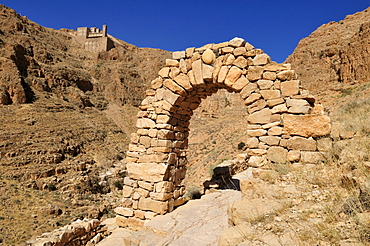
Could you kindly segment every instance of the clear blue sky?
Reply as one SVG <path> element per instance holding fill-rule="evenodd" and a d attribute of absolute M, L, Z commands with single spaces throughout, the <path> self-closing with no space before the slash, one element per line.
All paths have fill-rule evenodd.
<path fill-rule="evenodd" d="M 216 43 L 230 40 L 234 37 L 242 37 L 256 47 L 261 48 L 277 62 L 283 62 L 293 51 L 300 39 L 306 37 L 321 25 L 329 22 L 344 19 L 346 15 L 361 11 L 370 6 L 370 0 L 298 0 L 294 1 L 260 0 L 229 0 L 136 0 L 96 0 L 92 1 L 82 0 L 2 0 L 0 3 L 12 8 L 22 15 L 26 16 L 40 25 L 57 29 L 63 28 L 74 29 L 81 26 L 93 26 L 100 27 L 104 24 L 108 24 L 108 33 L 122 40 L 140 47 L 147 47 L 158 48 L 171 51 L 183 50 L 189 47 L 199 47 L 209 43 Z"/>

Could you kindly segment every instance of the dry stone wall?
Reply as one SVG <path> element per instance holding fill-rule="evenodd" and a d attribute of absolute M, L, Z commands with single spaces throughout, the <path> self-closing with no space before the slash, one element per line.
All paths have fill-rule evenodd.
<path fill-rule="evenodd" d="M 199 48 L 189 48 L 183 51 L 173 53 L 173 59 L 167 59 L 165 67 L 160 70 L 156 79 L 151 82 L 151 88 L 146 93 L 147 97 L 143 100 L 137 118 L 137 132 L 132 135 L 127 156 L 127 169 L 128 173 L 123 190 L 123 207 L 117 208 L 117 223 L 121 226 L 128 226 L 139 229 L 147 221 L 159 214 L 170 212 L 176 207 L 186 202 L 183 180 L 186 172 L 186 149 L 188 145 L 189 127 L 189 120 L 203 99 L 222 88 L 240 94 L 249 112 L 245 127 L 248 140 L 244 158 L 247 163 L 254 165 L 268 161 L 281 163 L 290 162 L 317 163 L 323 156 L 318 150 L 316 138 L 330 133 L 330 118 L 323 114 L 323 107 L 315 102 L 315 98 L 302 88 L 295 73 L 288 64 L 278 64 L 271 61 L 270 57 L 261 50 L 254 47 L 240 38 L 235 38 L 230 41 L 218 44 L 209 44 Z"/>

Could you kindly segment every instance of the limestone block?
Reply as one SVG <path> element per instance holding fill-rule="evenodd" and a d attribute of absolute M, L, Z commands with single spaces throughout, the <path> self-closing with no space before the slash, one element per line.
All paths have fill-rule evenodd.
<path fill-rule="evenodd" d="M 167 124 L 169 121 L 170 123 L 171 117 L 167 115 L 158 115 L 157 118 L 156 123 L 159 124 Z"/>
<path fill-rule="evenodd" d="M 246 44 L 245 40 L 241 38 L 236 37 L 234 38 L 233 39 L 229 41 L 229 46 L 234 47 L 240 47 L 245 45 Z"/>
<path fill-rule="evenodd" d="M 302 163 L 311 164 L 316 164 L 320 162 L 325 160 L 325 158 L 323 154 L 319 152 L 301 151 L 301 161 Z"/>
<path fill-rule="evenodd" d="M 228 53 L 225 57 L 225 64 L 228 65 L 232 65 L 236 59 L 234 56 L 235 55 L 229 54 Z"/>
<path fill-rule="evenodd" d="M 217 82 L 219 83 L 223 83 L 224 82 L 229 71 L 229 70 L 228 66 L 222 66 L 220 69 L 218 76 Z"/>
<path fill-rule="evenodd" d="M 170 79 L 166 79 L 163 84 L 169 89 L 174 92 L 182 96 L 186 96 L 187 94 L 186 90 L 182 87 L 172 80 Z"/>
<path fill-rule="evenodd" d="M 306 100 L 302 99 L 287 99 L 286 102 L 288 107 L 299 106 L 309 106 L 309 104 Z"/>
<path fill-rule="evenodd" d="M 179 206 L 183 204 L 187 201 L 186 197 L 179 197 L 179 198 L 174 200 L 174 207 L 175 207 Z"/>
<path fill-rule="evenodd" d="M 213 66 L 209 65 L 203 64 L 202 68 L 203 78 L 204 81 L 211 82 L 213 81 L 213 70 L 214 70 Z"/>
<path fill-rule="evenodd" d="M 252 66 L 248 67 L 247 77 L 249 81 L 256 81 L 262 78 L 262 73 L 263 75 L 264 68 L 260 66 Z"/>
<path fill-rule="evenodd" d="M 154 185 L 152 183 L 144 181 L 138 181 L 138 183 L 139 187 L 140 187 L 149 191 L 152 191 L 154 189 Z"/>
<path fill-rule="evenodd" d="M 263 73 L 262 78 L 266 80 L 270 80 L 272 81 L 276 80 L 276 78 L 277 76 L 275 72 L 271 72 L 267 71 Z"/>
<path fill-rule="evenodd" d="M 151 139 L 153 138 L 146 136 L 141 136 L 140 139 L 140 144 L 144 145 L 145 148 L 149 148 L 150 147 Z"/>
<path fill-rule="evenodd" d="M 137 218 L 131 217 L 130 216 L 127 220 L 127 224 L 132 230 L 136 230 L 137 231 L 142 229 L 144 225 L 144 222 L 146 221 Z"/>
<path fill-rule="evenodd" d="M 161 153 L 157 153 L 155 154 L 151 154 L 141 155 L 139 158 L 138 162 L 140 163 L 144 163 L 153 162 L 158 163 L 165 162 L 168 158 L 168 154 Z"/>
<path fill-rule="evenodd" d="M 197 60 L 192 63 L 192 69 L 194 76 L 194 81 L 195 85 L 201 85 L 205 84 L 203 80 L 202 66 L 202 62 L 201 60 Z"/>
<path fill-rule="evenodd" d="M 280 89 L 281 87 L 281 82 L 279 81 L 274 81 L 274 89 Z"/>
<path fill-rule="evenodd" d="M 153 147 L 152 150 L 156 152 L 159 152 L 168 153 L 172 152 L 172 148 L 170 147 Z"/>
<path fill-rule="evenodd" d="M 176 67 L 171 67 L 169 75 L 171 79 L 173 79 L 180 73 L 180 69 Z"/>
<path fill-rule="evenodd" d="M 262 125 L 263 130 L 264 129 L 268 129 L 272 127 L 280 125 L 280 123 L 278 122 L 271 122 L 273 123 L 269 123 Z"/>
<path fill-rule="evenodd" d="M 234 56 L 240 56 L 246 53 L 247 51 L 245 47 L 237 47 L 239 48 L 235 48 L 233 52 Z"/>
<path fill-rule="evenodd" d="M 132 208 L 116 207 L 114 210 L 114 212 L 118 214 L 119 215 L 123 216 L 130 217 L 134 215 L 134 212 Z"/>
<path fill-rule="evenodd" d="M 154 199 L 152 200 L 163 201 L 167 201 L 169 199 L 173 197 L 173 193 L 164 193 L 150 192 L 150 198 Z"/>
<path fill-rule="evenodd" d="M 214 44 L 213 49 L 219 49 L 225 47 L 227 47 L 229 44 L 228 40 L 227 42 L 217 43 L 219 44 Z"/>
<path fill-rule="evenodd" d="M 175 139 L 175 133 L 173 131 L 165 129 L 161 129 L 163 130 L 159 130 L 157 134 L 159 140 L 160 139 Z"/>
<path fill-rule="evenodd" d="M 310 106 L 293 106 L 288 109 L 288 113 L 301 114 L 308 114 L 310 112 L 311 108 Z"/>
<path fill-rule="evenodd" d="M 297 136 L 293 136 L 295 137 L 289 138 L 287 144 L 287 148 L 293 150 L 302 150 L 315 151 L 316 149 L 316 142 L 314 139 L 310 138 L 309 139 Z"/>
<path fill-rule="evenodd" d="M 292 135 L 296 135 L 306 137 L 316 137 L 328 135 L 330 132 L 331 127 L 330 122 L 330 118 L 325 115 L 296 115 L 284 114 L 283 117 L 284 129 L 283 129 L 286 134 Z"/>
<path fill-rule="evenodd" d="M 258 93 L 253 93 L 249 95 L 244 101 L 245 105 L 251 105 L 249 104 L 253 103 L 261 98 L 261 95 Z"/>
<path fill-rule="evenodd" d="M 318 151 L 322 152 L 326 152 L 330 150 L 332 147 L 333 142 L 332 141 L 330 138 L 321 138 L 317 140 L 317 147 Z"/>
<path fill-rule="evenodd" d="M 240 94 L 243 99 L 246 99 L 249 95 L 250 97 L 251 93 L 255 92 L 255 91 L 258 87 L 256 83 L 251 83 L 247 84 L 241 91 Z"/>
<path fill-rule="evenodd" d="M 245 47 L 247 51 L 253 50 L 254 48 L 254 46 L 247 42 L 246 42 L 244 46 Z"/>
<path fill-rule="evenodd" d="M 145 218 L 145 212 L 140 210 L 135 210 L 134 214 L 134 218 L 135 216 L 136 218 L 144 220 Z"/>
<path fill-rule="evenodd" d="M 136 181 L 128 177 L 125 177 L 123 183 L 124 181 L 124 185 L 133 187 L 137 187 L 137 185 Z"/>
<path fill-rule="evenodd" d="M 254 167 L 258 167 L 263 166 L 266 162 L 266 157 L 262 156 L 251 156 L 249 160 L 248 161 L 248 165 Z"/>
<path fill-rule="evenodd" d="M 202 57 L 202 59 L 205 64 L 211 64 L 215 61 L 216 57 L 212 50 L 211 49 L 207 49 L 203 52 Z"/>
<path fill-rule="evenodd" d="M 173 191 L 174 190 L 174 186 L 172 182 L 164 181 L 156 183 L 154 187 L 154 191 L 158 193 L 168 193 Z"/>
<path fill-rule="evenodd" d="M 183 59 L 181 59 L 179 63 L 179 67 L 181 72 L 185 74 L 187 74 L 188 70 L 187 64 L 185 60 Z"/>
<path fill-rule="evenodd" d="M 139 134 L 135 133 L 132 133 L 131 136 L 130 140 L 132 144 L 133 143 L 138 143 L 139 142 L 139 138 L 140 138 Z"/>
<path fill-rule="evenodd" d="M 257 137 L 249 137 L 247 140 L 246 146 L 249 148 L 257 148 L 259 143 L 259 141 Z M 261 132 L 260 132 L 256 135 L 264 135 L 263 133 L 261 134 Z M 252 135 L 247 134 L 249 135 L 247 136 L 252 136 L 255 132 L 252 132 Z M 255 130 L 248 130 L 251 131 L 257 131 Z"/>
<path fill-rule="evenodd" d="M 257 83 L 258 87 L 262 90 L 267 90 L 271 89 L 271 86 L 272 88 L 274 82 L 270 80 L 258 80 Z"/>
<path fill-rule="evenodd" d="M 267 105 L 268 103 L 269 107 L 273 107 L 277 105 L 281 104 L 285 102 L 283 98 L 277 98 L 275 99 L 267 100 Z"/>
<path fill-rule="evenodd" d="M 264 143 L 265 143 L 270 146 L 274 146 L 279 144 L 281 138 L 280 137 L 272 136 L 262 136 L 258 138 L 260 139 L 259 140 Z"/>
<path fill-rule="evenodd" d="M 117 215 L 116 218 L 116 222 L 117 226 L 122 227 L 127 227 L 128 225 L 128 220 L 127 218 L 123 216 Z"/>
<path fill-rule="evenodd" d="M 186 58 L 186 52 L 184 51 L 175 51 L 177 52 L 173 52 L 172 55 L 173 59 L 178 60 L 184 58 Z"/>
<path fill-rule="evenodd" d="M 161 69 L 158 73 L 158 75 L 162 77 L 163 78 L 168 78 L 169 76 L 170 69 L 169 67 L 165 67 Z"/>
<path fill-rule="evenodd" d="M 251 156 L 261 156 L 266 154 L 267 153 L 266 149 L 248 149 L 247 152 L 248 155 Z"/>
<path fill-rule="evenodd" d="M 272 113 L 271 112 L 269 109 L 265 108 L 266 109 L 262 109 L 262 110 L 249 115 L 247 118 L 248 122 L 251 124 L 263 124 L 270 123 Z"/>
<path fill-rule="evenodd" d="M 129 151 L 132 152 L 140 152 L 140 153 L 145 151 L 147 149 L 142 145 L 129 144 Z"/>
<path fill-rule="evenodd" d="M 281 135 L 283 130 L 283 128 L 278 126 L 273 126 L 275 127 L 271 127 L 268 131 L 268 133 L 267 131 L 268 135 L 274 136 Z"/>
<path fill-rule="evenodd" d="M 195 50 L 195 48 L 193 47 L 189 47 L 191 48 L 187 48 L 185 51 L 186 55 L 187 58 L 191 58 L 192 57 Z"/>
<path fill-rule="evenodd" d="M 267 106 L 267 104 L 265 100 L 261 99 L 256 101 L 255 102 L 248 106 L 248 113 L 251 114 L 262 109 Z"/>
<path fill-rule="evenodd" d="M 256 55 L 253 59 L 253 65 L 257 66 L 262 65 L 264 65 L 270 62 L 271 60 L 271 58 L 266 54 L 260 54 Z"/>
<path fill-rule="evenodd" d="M 123 185 L 122 191 L 122 195 L 123 197 L 127 197 L 127 198 L 132 196 L 134 192 L 134 189 L 132 187 L 125 185 L 124 187 Z"/>
<path fill-rule="evenodd" d="M 286 163 L 287 161 L 287 156 L 288 152 L 285 148 L 277 146 L 271 146 L 267 151 L 267 159 L 271 161 L 271 162 L 278 163 Z"/>
<path fill-rule="evenodd" d="M 299 92 L 299 80 L 292 80 L 290 81 L 282 82 L 280 87 L 282 94 L 283 97 L 297 95 Z"/>
<path fill-rule="evenodd" d="M 159 215 L 157 213 L 151 212 L 146 211 L 145 214 L 145 219 L 149 220 L 153 219 L 156 215 Z"/>
<path fill-rule="evenodd" d="M 213 81 L 217 81 L 220 70 L 223 64 L 223 56 L 219 56 L 216 60 L 213 66 L 214 70 L 213 71 Z"/>
<path fill-rule="evenodd" d="M 243 57 L 244 56 L 240 56 L 238 57 L 234 60 L 233 65 L 237 66 L 238 67 L 243 69 L 243 68 L 247 67 L 248 63 L 248 60 Z"/>
<path fill-rule="evenodd" d="M 166 59 L 165 61 L 166 67 L 173 67 L 171 66 L 175 67 L 179 67 L 179 61 L 172 59 Z"/>
<path fill-rule="evenodd" d="M 158 77 L 152 81 L 151 84 L 151 88 L 153 89 L 157 89 L 161 87 L 163 83 L 163 79 L 160 77 Z"/>
<path fill-rule="evenodd" d="M 232 67 L 231 67 L 225 79 L 225 82 L 224 82 L 226 85 L 231 87 L 240 77 L 242 74 L 242 72 L 238 67 L 234 66 Z"/>
<path fill-rule="evenodd" d="M 288 111 L 288 109 L 285 104 L 282 104 L 278 105 L 272 108 L 271 111 L 273 114 L 280 113 L 284 113 Z"/>
<path fill-rule="evenodd" d="M 190 80 L 188 76 L 182 73 L 179 74 L 179 75 L 174 78 L 174 79 L 176 82 L 177 83 L 182 87 L 188 91 L 192 91 L 193 89 L 192 84 L 191 86 Z"/>
<path fill-rule="evenodd" d="M 300 160 L 301 156 L 301 152 L 298 150 L 290 150 L 287 155 L 287 157 L 288 161 L 293 162 L 298 162 Z"/>
<path fill-rule="evenodd" d="M 282 81 L 291 80 L 295 80 L 297 76 L 296 75 L 294 71 L 295 70 L 288 70 L 286 71 L 282 71 L 277 74 L 277 78 Z"/>
<path fill-rule="evenodd" d="M 157 136 L 157 134 L 158 130 L 156 129 L 149 129 L 148 134 L 148 136 L 152 138 L 156 138 Z"/>
<path fill-rule="evenodd" d="M 157 146 L 160 147 L 173 147 L 173 141 L 171 140 L 167 140 L 159 139 L 157 142 Z"/>
<path fill-rule="evenodd" d="M 260 93 L 265 100 L 269 100 L 273 99 L 280 98 L 281 95 L 280 90 L 261 90 Z"/>
<path fill-rule="evenodd" d="M 249 82 L 247 78 L 243 75 L 241 75 L 241 76 L 232 86 L 233 89 L 238 92 L 242 90 L 245 86 L 249 84 Z"/>
<path fill-rule="evenodd" d="M 163 214 L 167 212 L 168 210 L 168 202 L 158 201 L 154 200 L 150 198 L 142 198 L 144 197 L 140 198 L 138 205 L 139 209 L 146 211 L 150 211 L 155 212 L 159 214 Z"/>
<path fill-rule="evenodd" d="M 168 165 L 160 163 L 127 163 L 126 165 L 128 174 L 131 178 L 139 180 L 145 180 L 149 182 L 156 182 L 163 181 L 163 180 L 168 169 Z"/>
<path fill-rule="evenodd" d="M 224 54 L 231 53 L 235 50 L 234 49 L 233 47 L 225 47 L 221 49 L 221 53 Z"/>

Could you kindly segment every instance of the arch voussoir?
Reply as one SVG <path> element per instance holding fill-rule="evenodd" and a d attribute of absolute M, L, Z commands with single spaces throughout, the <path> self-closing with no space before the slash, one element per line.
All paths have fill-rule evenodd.
<path fill-rule="evenodd" d="M 117 221 L 120 226 L 129 226 L 133 228 L 140 228 L 144 222 L 159 214 L 170 212 L 176 207 L 186 202 L 184 181 L 186 170 L 186 151 L 188 144 L 189 122 L 194 110 L 200 105 L 201 100 L 221 89 L 239 93 L 247 108 L 246 131 L 248 138 L 245 153 L 245 161 L 251 165 L 260 165 L 267 161 L 283 163 L 288 162 L 317 162 L 322 156 L 318 151 L 315 138 L 329 134 L 330 130 L 330 119 L 324 115 L 322 108 L 308 92 L 302 88 L 295 72 L 291 69 L 290 64 L 279 64 L 272 62 L 270 57 L 260 49 L 256 49 L 244 40 L 239 38 L 234 38 L 228 42 L 206 45 L 200 48 L 189 48 L 184 51 L 174 52 L 172 59 L 166 59 L 166 66 L 158 72 L 158 77 L 152 81 L 146 97 L 141 104 L 137 122 L 137 132 L 132 134 L 126 160 L 128 175 L 125 179 L 123 194 L 127 213 L 117 216 Z M 299 147 L 309 145 L 309 148 Z"/>

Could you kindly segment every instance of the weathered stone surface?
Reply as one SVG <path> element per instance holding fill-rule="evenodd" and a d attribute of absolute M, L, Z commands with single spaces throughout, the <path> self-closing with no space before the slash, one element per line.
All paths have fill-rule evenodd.
<path fill-rule="evenodd" d="M 149 191 L 152 191 L 154 188 L 153 184 L 149 182 L 143 181 L 138 181 L 138 183 L 139 187 L 140 187 Z"/>
<path fill-rule="evenodd" d="M 188 91 L 191 91 L 193 88 L 191 84 L 188 76 L 182 73 L 181 73 L 173 79 L 182 87 Z"/>
<path fill-rule="evenodd" d="M 222 54 L 232 53 L 234 49 L 233 47 L 225 47 L 221 49 Z"/>
<path fill-rule="evenodd" d="M 234 55 L 230 54 L 228 54 L 224 57 L 226 58 L 225 63 L 225 65 L 232 65 L 236 59 Z"/>
<path fill-rule="evenodd" d="M 272 81 L 276 80 L 277 75 L 275 74 L 277 73 L 273 72 L 266 71 L 265 73 L 264 71 L 262 78 L 266 80 L 270 80 Z"/>
<path fill-rule="evenodd" d="M 272 136 L 262 136 L 258 139 L 262 142 L 265 143 L 270 146 L 274 146 L 279 144 L 280 140 L 280 137 Z"/>
<path fill-rule="evenodd" d="M 170 67 L 174 66 L 175 67 L 179 67 L 179 61 L 172 59 L 166 59 L 165 64 L 166 62 L 166 67 Z"/>
<path fill-rule="evenodd" d="M 173 197 L 173 193 L 172 192 L 170 193 L 164 193 L 150 192 L 150 198 L 154 199 L 152 200 L 163 201 L 167 201 L 169 199 Z"/>
<path fill-rule="evenodd" d="M 245 41 L 245 40 L 241 38 L 236 37 L 234 38 L 233 39 L 229 41 L 229 45 L 233 47 L 239 47 L 244 46 L 246 42 Z"/>
<path fill-rule="evenodd" d="M 211 49 L 207 49 L 203 52 L 202 57 L 202 59 L 204 63 L 208 64 L 212 64 L 215 61 L 216 57 L 212 50 Z"/>
<path fill-rule="evenodd" d="M 247 77 L 249 81 L 256 81 L 262 78 L 262 73 L 263 75 L 264 68 L 260 66 L 251 66 L 247 68 L 249 69 L 248 70 Z"/>
<path fill-rule="evenodd" d="M 267 90 L 271 89 L 271 88 L 273 85 L 274 84 L 273 81 L 269 80 L 258 80 L 257 83 L 260 89 L 263 90 Z"/>
<path fill-rule="evenodd" d="M 273 107 L 277 105 L 281 104 L 285 102 L 283 98 L 275 98 L 277 99 L 272 99 L 267 101 L 268 105 L 271 107 Z"/>
<path fill-rule="evenodd" d="M 171 67 L 169 75 L 171 79 L 173 79 L 180 73 L 180 69 L 177 67 Z"/>
<path fill-rule="evenodd" d="M 137 218 L 131 217 L 130 216 L 127 220 L 127 225 L 133 230 L 141 230 L 143 228 L 144 224 L 145 221 Z"/>
<path fill-rule="evenodd" d="M 262 109 L 266 107 L 267 105 L 266 101 L 262 99 L 261 99 L 259 100 L 258 100 L 252 104 L 248 106 L 248 112 L 251 114 Z"/>
<path fill-rule="evenodd" d="M 220 69 L 218 76 L 217 82 L 219 83 L 223 83 L 224 82 L 229 71 L 229 70 L 228 66 L 222 66 Z"/>
<path fill-rule="evenodd" d="M 114 210 L 114 212 L 120 215 L 128 217 L 133 216 L 134 212 L 132 208 L 116 207 Z"/>
<path fill-rule="evenodd" d="M 170 69 L 169 67 L 165 67 L 161 69 L 158 73 L 158 75 L 162 77 L 163 78 L 168 78 L 169 76 Z"/>
<path fill-rule="evenodd" d="M 156 182 L 163 181 L 163 180 L 168 169 L 168 165 L 163 164 L 159 163 L 127 163 L 126 168 L 127 166 L 127 171 L 130 177 L 134 179 L 141 180 L 143 180 L 151 182 Z"/>
<path fill-rule="evenodd" d="M 278 105 L 272 108 L 271 111 L 273 114 L 280 113 L 284 113 L 288 111 L 288 109 L 285 104 L 282 104 Z"/>
<path fill-rule="evenodd" d="M 253 130 L 247 130 L 247 135 L 250 137 L 257 137 L 266 135 L 267 131 L 262 129 L 257 129 Z"/>
<path fill-rule="evenodd" d="M 321 138 L 317 140 L 317 147 L 318 151 L 322 152 L 326 152 L 329 151 L 332 147 L 333 141 L 329 138 Z"/>
<path fill-rule="evenodd" d="M 277 135 L 281 135 L 283 130 L 283 128 L 278 126 L 273 126 L 275 127 L 271 127 L 268 131 L 268 135 L 273 135 L 273 136 Z"/>
<path fill-rule="evenodd" d="M 266 108 L 254 113 L 248 116 L 247 119 L 250 124 L 263 124 L 270 123 L 272 113 L 271 112 L 269 109 Z"/>
<path fill-rule="evenodd" d="M 316 137 L 328 135 L 330 132 L 331 127 L 330 122 L 330 118 L 325 115 L 295 115 L 283 114 L 284 131 L 286 134 L 295 135 L 306 137 Z"/>
<path fill-rule="evenodd" d="M 241 91 L 240 94 L 243 99 L 246 99 L 249 95 L 250 97 L 251 93 L 255 92 L 255 91 L 258 87 L 256 83 L 251 83 L 247 84 Z"/>
<path fill-rule="evenodd" d="M 241 76 L 232 86 L 233 89 L 237 92 L 241 91 L 245 86 L 249 84 L 249 82 L 244 75 L 241 75 Z"/>
<path fill-rule="evenodd" d="M 299 114 L 308 114 L 310 112 L 311 108 L 310 106 L 293 106 L 288 109 L 288 113 Z"/>
<path fill-rule="evenodd" d="M 211 82 L 213 81 L 213 66 L 209 65 L 203 64 L 202 69 L 203 77 L 204 81 Z"/>
<path fill-rule="evenodd" d="M 248 155 L 253 156 L 261 156 L 266 154 L 267 153 L 266 149 L 248 149 L 247 152 Z"/>
<path fill-rule="evenodd" d="M 299 150 L 291 150 L 290 152 L 289 150 L 287 157 L 288 161 L 292 162 L 296 162 L 300 161 L 301 153 Z"/>
<path fill-rule="evenodd" d="M 174 92 L 182 96 L 186 96 L 187 94 L 186 90 L 178 84 L 177 83 L 170 79 L 166 79 L 163 84 L 169 89 Z"/>
<path fill-rule="evenodd" d="M 253 137 L 250 135 L 248 133 L 248 136 L 251 136 L 247 139 L 246 146 L 249 148 L 257 148 L 259 143 L 259 141 L 257 137 Z M 261 134 L 260 132 L 258 135 L 264 135 L 264 133 Z M 252 136 L 253 135 L 255 132 L 252 132 Z M 254 130 L 249 130 L 252 131 L 256 131 Z"/>
<path fill-rule="evenodd" d="M 175 51 L 177 52 L 173 52 L 172 55 L 173 59 L 178 60 L 182 58 L 185 58 L 186 56 L 186 52 L 184 51 Z"/>
<path fill-rule="evenodd" d="M 132 196 L 134 192 L 134 189 L 132 187 L 128 186 L 124 185 L 126 186 L 123 186 L 122 191 L 122 196 L 127 198 Z"/>
<path fill-rule="evenodd" d="M 258 56 L 257 54 L 253 60 L 253 65 L 257 66 L 260 65 L 264 65 L 270 62 L 271 61 L 270 57 L 266 54 L 258 54 Z"/>
<path fill-rule="evenodd" d="M 316 149 L 316 142 L 314 139 L 310 138 L 309 139 L 297 136 L 295 136 L 289 139 L 288 138 L 287 147 L 289 149 L 296 150 L 300 150 L 315 151 Z"/>
<path fill-rule="evenodd" d="M 289 80 L 294 80 L 296 79 L 296 75 L 294 71 L 292 70 L 286 70 L 288 71 L 283 71 L 278 73 L 276 77 L 282 81 Z"/>
<path fill-rule="evenodd" d="M 280 87 L 281 91 L 283 97 L 289 96 L 296 95 L 299 93 L 299 80 L 292 80 L 290 81 L 286 81 L 281 83 Z"/>
<path fill-rule="evenodd" d="M 172 192 L 174 189 L 174 184 L 171 182 L 167 181 L 164 181 L 156 183 L 154 188 L 155 192 L 160 193 L 165 193 Z"/>
<path fill-rule="evenodd" d="M 288 152 L 285 148 L 281 147 L 273 146 L 267 150 L 267 159 L 273 162 L 278 163 L 286 163 L 287 161 L 287 156 Z"/>
<path fill-rule="evenodd" d="M 252 93 L 251 95 L 247 97 L 244 101 L 245 105 L 249 105 L 254 102 L 260 99 L 261 97 L 262 96 L 258 93 Z"/>
<path fill-rule="evenodd" d="M 242 72 L 238 67 L 234 66 L 232 67 L 231 67 L 225 79 L 225 83 L 226 85 L 231 87 L 240 77 L 242 74 Z"/>
<path fill-rule="evenodd" d="M 137 121 L 136 127 L 141 128 L 152 128 L 156 125 L 155 121 L 152 120 L 147 118 L 139 118 Z"/>
<path fill-rule="evenodd" d="M 201 85 L 205 84 L 203 80 L 202 66 L 202 62 L 201 60 L 197 60 L 192 63 L 192 70 L 194 75 L 195 81 L 194 79 L 195 85 Z"/>
<path fill-rule="evenodd" d="M 265 100 L 269 100 L 273 99 L 280 98 L 281 94 L 279 90 L 261 90 L 260 93 Z"/>
<path fill-rule="evenodd" d="M 265 64 L 264 69 L 267 71 L 271 71 L 275 72 L 278 71 L 282 71 L 287 70 L 291 68 L 291 65 L 289 64 L 282 64 L 274 63 L 270 63 L 266 65 Z"/>
<path fill-rule="evenodd" d="M 325 160 L 324 156 L 323 154 L 319 152 L 301 151 L 301 162 L 304 163 L 316 164 L 320 162 Z"/>
<path fill-rule="evenodd" d="M 248 63 L 248 60 L 243 57 L 244 56 L 240 56 L 238 57 L 234 60 L 233 65 L 237 66 L 238 67 L 243 69 L 243 68 L 247 67 Z"/>
<path fill-rule="evenodd" d="M 127 218 L 123 216 L 117 215 L 116 218 L 116 222 L 117 226 L 122 227 L 127 227 L 128 225 L 128 220 Z"/>
<path fill-rule="evenodd" d="M 157 89 L 161 87 L 163 83 L 163 79 L 159 77 L 158 77 L 152 81 L 151 84 L 151 88 L 153 89 Z"/>
<path fill-rule="evenodd" d="M 155 212 L 159 214 L 163 214 L 167 212 L 168 206 L 168 202 L 158 201 L 154 200 L 150 198 L 142 198 L 144 197 L 140 198 L 138 205 L 139 209 L 146 211 L 150 211 Z"/>

